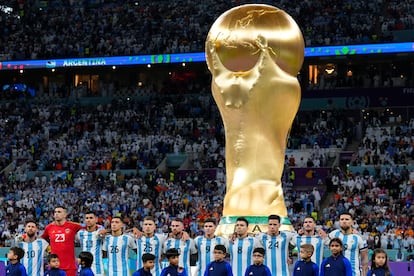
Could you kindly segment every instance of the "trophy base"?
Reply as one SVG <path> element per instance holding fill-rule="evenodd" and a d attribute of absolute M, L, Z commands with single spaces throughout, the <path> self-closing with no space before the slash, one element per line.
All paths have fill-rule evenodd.
<path fill-rule="evenodd" d="M 219 225 L 217 226 L 215 234 L 219 236 L 230 237 L 235 231 L 235 227 L 236 221 L 239 216 L 223 216 L 220 221 Z M 268 229 L 268 216 L 244 216 L 249 223 L 248 231 L 254 234 L 262 232 L 266 232 Z M 279 230 L 284 231 L 293 231 L 294 229 L 288 217 L 281 217 L 281 225 Z"/>

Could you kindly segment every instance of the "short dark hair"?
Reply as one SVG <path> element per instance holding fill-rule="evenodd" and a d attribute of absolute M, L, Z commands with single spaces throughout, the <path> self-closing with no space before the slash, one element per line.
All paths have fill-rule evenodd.
<path fill-rule="evenodd" d="M 204 220 L 204 224 L 209 222 L 210 223 L 214 223 L 212 224 L 217 225 L 217 223 L 215 219 L 213 218 L 208 218 Z"/>
<path fill-rule="evenodd" d="M 244 217 L 238 217 L 236 220 L 236 224 L 238 221 L 242 221 L 246 223 L 248 227 L 249 225 L 249 224 L 248 220 Z"/>
<path fill-rule="evenodd" d="M 148 261 L 152 261 L 156 259 L 156 256 L 150 253 L 144 253 L 141 258 L 142 258 L 143 263 L 147 262 Z"/>
<path fill-rule="evenodd" d="M 303 221 L 306 219 L 312 219 L 316 224 L 316 222 L 315 218 L 309 215 L 307 217 L 306 215 Z"/>
<path fill-rule="evenodd" d="M 340 213 L 339 216 L 340 217 L 343 215 L 347 215 L 351 217 L 351 219 L 353 219 L 353 215 L 350 213 L 345 211 L 345 212 Z"/>
<path fill-rule="evenodd" d="M 93 262 L 93 256 L 90 252 L 84 251 L 83 251 L 79 253 L 79 259 L 81 260 L 81 264 L 82 264 L 86 267 L 91 267 L 91 266 Z"/>
<path fill-rule="evenodd" d="M 261 247 L 258 247 L 254 249 L 253 252 L 254 253 L 258 253 L 264 256 L 265 254 L 265 249 Z"/>
<path fill-rule="evenodd" d="M 216 246 L 215 244 L 214 250 L 221 251 L 222 251 L 223 254 L 226 254 L 226 248 L 225 246 L 221 244 L 217 244 Z"/>
<path fill-rule="evenodd" d="M 173 219 L 171 220 L 174 221 L 184 223 L 183 220 L 183 219 L 176 217 Z"/>
<path fill-rule="evenodd" d="M 115 215 L 112 219 L 112 220 L 115 219 L 119 219 L 123 224 L 123 217 L 120 215 L 116 216 Z"/>
<path fill-rule="evenodd" d="M 50 263 L 52 259 L 59 259 L 59 256 L 57 254 L 53 253 L 51 254 L 49 254 L 47 258 L 47 262 Z"/>
<path fill-rule="evenodd" d="M 175 248 L 171 248 L 167 250 L 165 256 L 166 254 L 167 259 L 171 258 L 172 257 L 178 256 L 180 255 L 179 251 Z"/>
<path fill-rule="evenodd" d="M 148 220 L 155 222 L 155 220 L 153 216 L 145 216 L 143 219 L 143 221 Z"/>
<path fill-rule="evenodd" d="M 87 210 L 85 213 L 85 215 L 89 214 L 93 214 L 96 218 L 96 212 L 91 210 Z"/>
<path fill-rule="evenodd" d="M 13 254 L 17 256 L 18 260 L 22 259 L 24 257 L 25 253 L 25 252 L 22 248 L 16 247 L 11 247 L 9 250 L 13 252 Z"/>
<path fill-rule="evenodd" d="M 38 225 L 36 221 L 32 219 L 29 219 L 25 221 L 25 225 L 27 225 L 29 223 L 33 223 L 37 226 Z"/>
<path fill-rule="evenodd" d="M 268 221 L 271 220 L 277 220 L 280 224 L 281 219 L 280 216 L 273 214 L 268 216 Z"/>

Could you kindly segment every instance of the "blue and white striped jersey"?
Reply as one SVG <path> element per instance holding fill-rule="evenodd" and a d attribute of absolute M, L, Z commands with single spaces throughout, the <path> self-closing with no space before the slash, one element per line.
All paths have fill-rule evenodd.
<path fill-rule="evenodd" d="M 198 255 L 197 268 L 197 276 L 203 276 L 208 264 L 213 261 L 214 261 L 214 257 L 213 253 L 214 251 L 214 247 L 219 244 L 224 245 L 228 250 L 228 239 L 226 238 L 217 236 L 213 238 L 207 238 L 204 236 L 199 236 L 194 239 Z"/>
<path fill-rule="evenodd" d="M 44 259 L 46 250 L 49 244 L 46 240 L 42 239 L 37 239 L 32 242 L 27 242 L 21 241 L 17 243 L 17 246 L 21 248 L 25 251 L 25 256 L 21 259 L 21 263 L 22 263 L 26 269 L 28 276 L 36 276 L 44 274 Z"/>
<path fill-rule="evenodd" d="M 131 236 L 123 234 L 119 236 L 115 236 L 109 235 L 105 237 L 103 250 L 107 252 L 108 264 L 108 272 L 107 276 L 130 276 L 129 265 L 129 249 L 136 249 L 136 245 L 135 240 Z"/>
<path fill-rule="evenodd" d="M 180 252 L 179 259 L 179 266 L 184 267 L 187 272 L 191 271 L 190 268 L 190 258 L 191 254 L 193 254 L 197 253 L 197 251 L 194 244 L 194 240 L 192 239 L 186 240 L 171 238 L 167 238 L 164 245 L 164 254 L 168 249 L 175 248 Z"/>
<path fill-rule="evenodd" d="M 244 276 L 245 270 L 246 272 L 247 267 L 253 263 L 253 259 L 252 255 L 254 248 L 262 247 L 259 240 L 255 237 L 250 236 L 243 238 L 236 238 L 233 242 L 229 242 L 230 263 L 232 268 L 233 274 L 235 276 Z"/>
<path fill-rule="evenodd" d="M 154 268 L 151 271 L 152 275 L 156 276 L 160 275 L 162 270 L 160 260 L 161 262 L 161 257 L 163 253 L 163 248 L 166 236 L 162 234 L 155 234 L 151 237 L 147 237 L 143 236 L 136 240 L 137 244 L 137 269 L 142 268 L 143 266 L 142 258 L 141 258 L 144 253 L 150 253 L 156 256 Z"/>

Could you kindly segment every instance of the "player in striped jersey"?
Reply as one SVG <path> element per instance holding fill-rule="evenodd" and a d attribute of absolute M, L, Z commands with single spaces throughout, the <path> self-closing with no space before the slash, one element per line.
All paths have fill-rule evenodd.
<path fill-rule="evenodd" d="M 198 254 L 197 271 L 197 276 L 203 276 L 206 268 L 208 264 L 214 260 L 214 249 L 216 245 L 224 245 L 227 251 L 228 247 L 228 240 L 223 237 L 219 237 L 214 235 L 216 228 L 216 221 L 212 218 L 208 218 L 204 221 L 204 225 L 203 227 L 204 231 L 204 235 L 196 237 L 194 241 L 196 249 Z"/>
<path fill-rule="evenodd" d="M 268 218 L 268 231 L 265 233 L 259 233 L 257 236 L 259 239 L 266 252 L 265 255 L 265 264 L 270 270 L 273 275 L 286 276 L 290 276 L 289 269 L 289 265 L 292 261 L 289 257 L 289 245 L 294 235 L 294 232 L 279 231 L 280 225 L 280 217 L 277 215 L 270 215 Z"/>
<path fill-rule="evenodd" d="M 246 270 L 249 265 L 253 264 L 253 259 L 252 254 L 254 249 L 258 247 L 262 247 L 259 240 L 255 237 L 249 236 L 248 233 L 248 226 L 249 224 L 246 218 L 242 217 L 238 217 L 236 221 L 235 230 L 235 235 L 234 239 L 230 240 L 229 244 L 230 262 L 234 276 L 243 276 Z"/>
<path fill-rule="evenodd" d="M 366 275 L 368 271 L 368 249 L 367 244 L 359 234 L 355 233 L 352 226 L 354 222 L 351 214 L 346 212 L 341 213 L 339 219 L 340 229 L 334 230 L 328 234 L 328 242 L 334 238 L 338 238 L 342 241 L 343 245 L 343 255 L 348 258 L 351 263 L 352 269 L 352 275 L 357 276 Z M 360 265 L 362 268 L 362 275 L 361 272 Z"/>
<path fill-rule="evenodd" d="M 164 243 L 166 238 L 164 235 L 155 233 L 156 228 L 155 221 L 153 217 L 148 216 L 143 219 L 142 228 L 143 232 L 141 237 L 137 238 L 137 268 L 140 268 L 144 266 L 142 258 L 142 254 L 150 253 L 156 256 L 154 262 L 155 266 L 151 271 L 152 275 L 156 276 L 160 275 L 162 270 L 161 265 L 162 256 Z"/>
<path fill-rule="evenodd" d="M 37 236 L 38 228 L 36 222 L 32 220 L 27 220 L 25 227 L 25 234 L 22 235 L 17 242 L 17 246 L 21 248 L 25 251 L 25 256 L 20 260 L 26 269 L 28 276 L 36 276 L 44 274 L 44 258 L 48 245 L 47 241 L 43 239 L 38 239 Z"/>
<path fill-rule="evenodd" d="M 320 267 L 323 260 L 324 249 L 325 243 L 330 242 L 325 240 L 327 238 L 327 234 L 321 229 L 316 232 L 316 222 L 313 217 L 307 216 L 304 220 L 302 229 L 299 229 L 297 234 L 292 238 L 291 244 L 298 248 L 298 257 L 300 253 L 300 246 L 303 244 L 312 244 L 314 248 L 314 252 L 311 258 L 311 260 L 315 263 Z M 324 238 L 321 237 L 326 237 Z"/>
<path fill-rule="evenodd" d="M 102 252 L 103 238 L 101 234 L 105 234 L 102 232 L 106 232 L 102 226 L 97 225 L 97 218 L 94 212 L 89 211 L 85 213 L 85 223 L 86 229 L 81 229 L 77 234 L 76 238 L 80 243 L 81 251 L 85 251 L 90 252 L 93 256 L 93 261 L 91 267 L 92 271 L 94 272 L 95 276 L 100 276 L 104 275 L 103 256 Z"/>
<path fill-rule="evenodd" d="M 171 231 L 170 235 L 165 242 L 164 247 L 164 254 L 169 249 L 174 248 L 178 250 L 180 255 L 179 256 L 179 266 L 182 267 L 190 274 L 190 258 L 191 254 L 196 254 L 197 252 L 194 244 L 194 240 L 189 238 L 185 240 L 182 238 L 184 234 L 184 227 L 183 220 L 179 218 L 174 218 L 171 222 Z"/>
<path fill-rule="evenodd" d="M 108 271 L 107 276 L 130 276 L 129 263 L 129 249 L 136 249 L 136 245 L 134 240 L 131 236 L 123 234 L 123 221 L 121 217 L 113 217 L 111 221 L 111 235 L 106 236 L 104 242 L 103 250 L 107 253 L 108 263 Z"/>

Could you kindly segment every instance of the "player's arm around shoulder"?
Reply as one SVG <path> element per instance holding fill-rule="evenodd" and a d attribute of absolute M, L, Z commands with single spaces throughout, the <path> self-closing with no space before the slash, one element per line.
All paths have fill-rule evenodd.
<path fill-rule="evenodd" d="M 327 238 L 328 240 L 328 233 L 326 231 L 325 232 L 323 228 L 319 228 L 317 231 L 317 234 L 325 241 Z"/>
<path fill-rule="evenodd" d="M 256 236 L 252 237 L 249 237 L 253 239 L 253 247 L 256 248 L 260 247 L 264 247 L 263 243 L 262 245 L 262 240 Z"/>
<path fill-rule="evenodd" d="M 281 231 L 281 232 L 285 233 L 288 241 L 291 242 L 297 235 L 298 234 L 294 231 Z"/>
<path fill-rule="evenodd" d="M 131 235 L 127 235 L 128 239 L 128 247 L 131 249 L 136 249 L 137 247 L 137 243 L 135 241 L 135 237 L 134 239 Z"/>
<path fill-rule="evenodd" d="M 49 245 L 49 242 L 44 239 L 40 238 L 42 245 L 46 250 Z"/>
<path fill-rule="evenodd" d="M 70 227 L 71 228 L 76 232 L 77 232 L 82 229 L 86 229 L 86 226 L 83 226 L 79 223 L 69 221 L 65 222 L 68 223 Z"/>
<path fill-rule="evenodd" d="M 335 233 L 340 230 L 334 230 L 332 231 L 325 236 L 327 237 L 323 239 L 324 245 L 327 246 L 328 246 L 331 239 L 335 237 Z"/>
<path fill-rule="evenodd" d="M 196 246 L 195 240 L 194 239 L 190 239 L 188 240 L 190 243 L 190 254 L 196 254 L 198 252 Z"/>
<path fill-rule="evenodd" d="M 47 225 L 44 230 L 42 234 L 39 236 L 43 239 L 48 240 L 49 238 L 49 225 Z"/>

